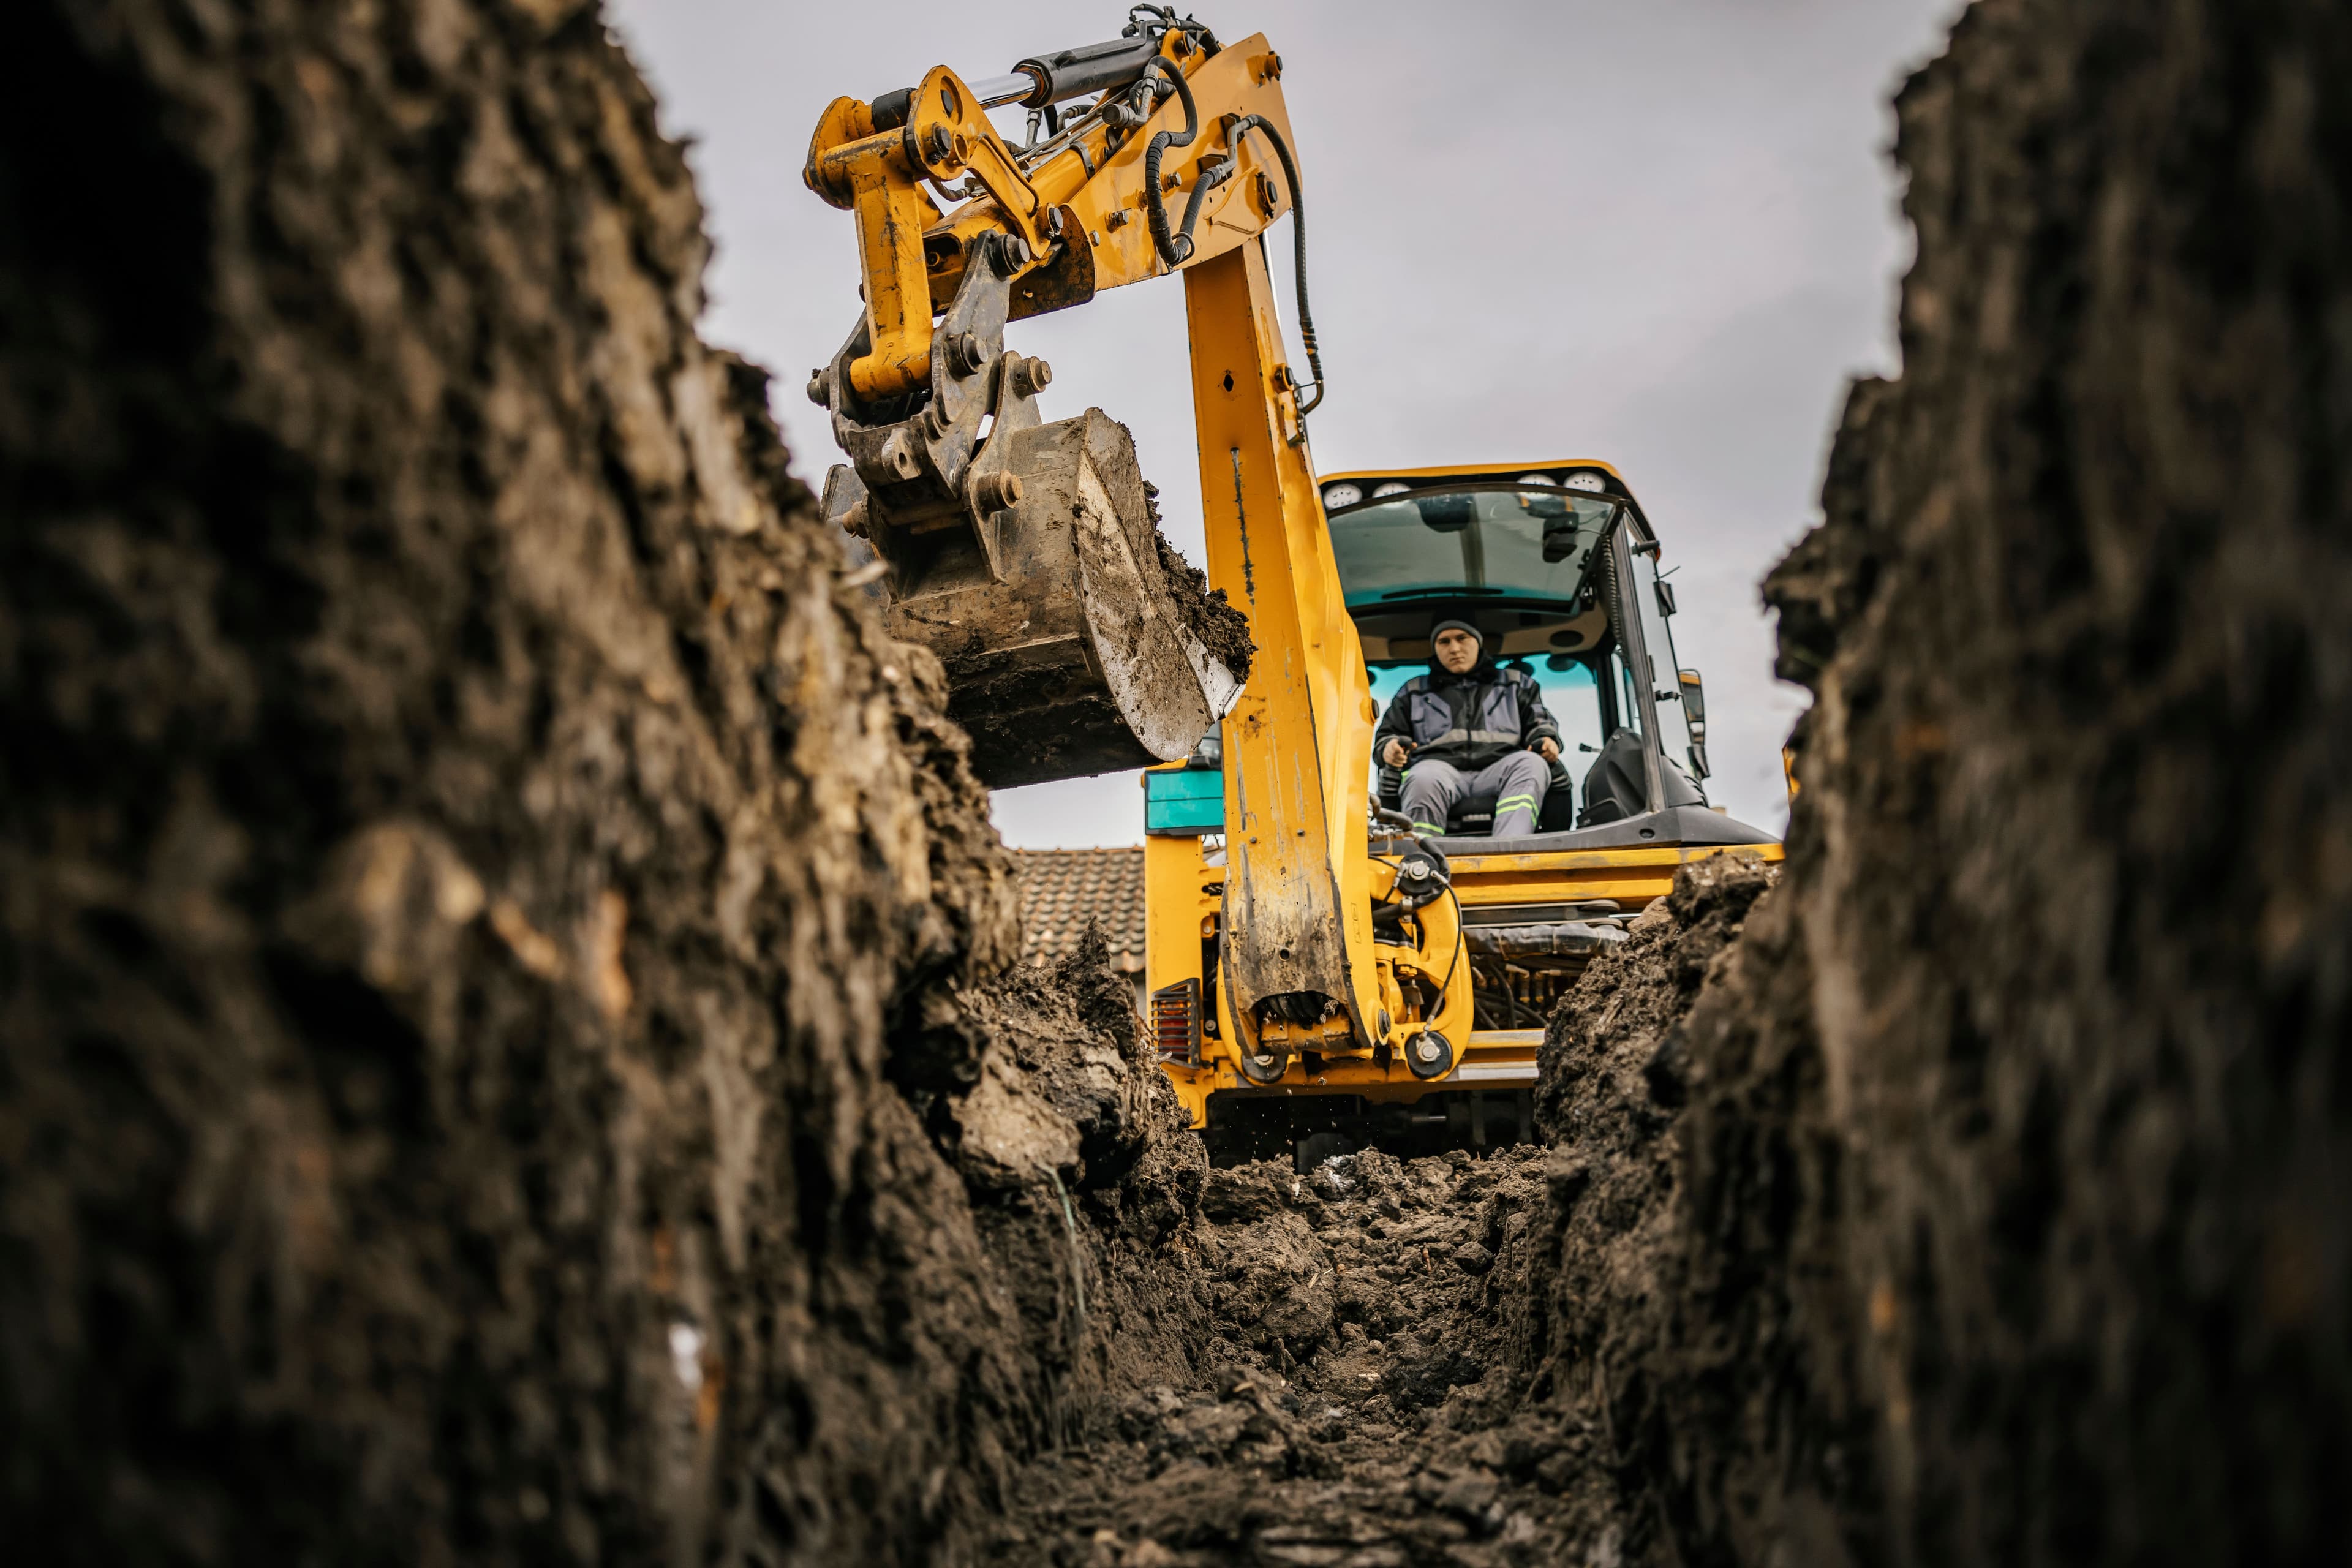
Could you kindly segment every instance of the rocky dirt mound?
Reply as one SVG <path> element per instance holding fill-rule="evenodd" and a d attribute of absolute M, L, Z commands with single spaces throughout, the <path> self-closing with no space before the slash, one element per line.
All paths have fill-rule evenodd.
<path fill-rule="evenodd" d="M 1672 1560 L 1673 1540 L 1658 1479 L 1722 1449 L 1716 1433 L 1748 1418 L 1735 1398 L 1714 1397 L 1722 1343 L 1710 1339 L 1711 1324 L 1734 1325 L 1747 1314 L 1738 1300 L 1692 1303 L 1696 1268 L 1679 1128 L 1695 1088 L 1713 1068 L 1690 1038 L 1686 1014 L 1708 980 L 1741 960 L 1751 912 L 1771 885 L 1772 873 L 1754 859 L 1721 856 L 1682 870 L 1666 900 L 1633 921 L 1628 941 L 1597 957 L 1550 1020 L 1540 1052 L 1539 1130 L 1549 1147 L 1546 1202 L 1534 1215 L 1513 1308 L 1517 1383 L 1543 1417 L 1586 1439 L 1585 1462 L 1568 1479 L 1574 1531 L 1580 1544 L 1630 1563 Z"/>
<path fill-rule="evenodd" d="M 920 1561 L 949 1552 L 1136 1335 L 1153 1246 L 1189 1214 L 1203 1163 L 1152 1087 L 1095 979 L 989 989 L 1017 948 L 1013 881 L 934 663 L 884 637 L 785 464 L 760 374 L 696 338 L 707 247 L 686 165 L 593 5 L 568 0 L 395 0 L 358 12 L 42 1 L 15 13 L 0 70 L 0 1509 L 16 1537 L 107 1562 Z"/>
<path fill-rule="evenodd" d="M 2341 5 L 1984 0 L 1900 98 L 1900 143 L 1919 257 L 1903 293 L 1904 377 L 1856 388 L 1831 459 L 1823 526 L 1771 578 L 1785 675 L 1811 686 L 1786 876 L 1705 970 L 1696 995 L 1650 981 L 1627 1035 L 1570 1019 L 1546 1060 L 1612 1075 L 1607 1095 L 1547 1089 L 1553 1128 L 1605 1153 L 1556 1226 L 1529 1318 L 1530 1374 L 1569 1411 L 1605 1415 L 1624 1543 L 1654 1563 L 2323 1563 L 2342 1557 L 2352 1422 L 2352 1127 L 2341 1047 L 2352 1022 L 2352 859 L 2325 847 L 2352 842 L 2352 110 L 2332 75 L 2352 54 L 2352 17 Z M 1736 900 L 1683 891 L 1702 931 Z"/>

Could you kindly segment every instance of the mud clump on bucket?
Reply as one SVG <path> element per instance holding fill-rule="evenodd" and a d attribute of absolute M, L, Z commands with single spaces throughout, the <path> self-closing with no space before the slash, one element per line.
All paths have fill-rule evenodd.
<path fill-rule="evenodd" d="M 1205 573 L 1187 561 L 1160 532 L 1156 485 L 1146 484 L 1157 555 L 1171 605 L 1211 656 L 1228 668 L 1236 681 L 1245 681 L 1255 651 L 1246 616 L 1230 604 L 1223 589 L 1209 590 Z"/>

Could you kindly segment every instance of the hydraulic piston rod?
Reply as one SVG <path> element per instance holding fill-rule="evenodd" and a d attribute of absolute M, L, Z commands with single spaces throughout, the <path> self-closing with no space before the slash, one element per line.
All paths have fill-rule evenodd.
<path fill-rule="evenodd" d="M 969 80 L 968 84 L 984 109 L 1015 105 L 1034 110 L 1134 82 L 1159 51 L 1155 43 L 1148 37 L 1125 37 L 1024 58 L 1007 75 Z M 916 89 L 903 89 L 877 97 L 870 105 L 877 130 L 895 129 L 905 124 Z"/>

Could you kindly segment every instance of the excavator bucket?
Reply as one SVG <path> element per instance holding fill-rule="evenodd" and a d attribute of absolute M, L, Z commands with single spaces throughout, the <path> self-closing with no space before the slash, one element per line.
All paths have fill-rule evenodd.
<path fill-rule="evenodd" d="M 856 468 L 839 466 L 828 476 L 824 510 L 845 531 L 852 558 L 885 563 L 872 586 L 892 635 L 936 653 L 947 670 L 950 715 L 971 733 L 974 770 L 990 787 L 1005 787 L 1131 768 L 1184 756 L 1232 702 L 1247 673 L 1250 646 L 1243 616 L 1203 593 L 1202 579 L 1163 543 L 1128 430 L 1097 410 L 1058 422 L 1017 427 L 1027 399 L 1005 400 L 997 427 L 975 457 L 963 491 L 1009 504 L 959 512 L 877 506 Z"/>
<path fill-rule="evenodd" d="M 992 787 L 1034 784 L 1181 758 L 1238 696 L 1251 653 L 1245 618 L 1203 591 L 1204 582 L 1162 543 L 1128 430 L 1098 411 L 1041 425 L 1036 395 L 1051 380 L 1050 366 L 1003 348 L 1013 280 L 1027 253 L 1013 236 L 986 234 L 971 243 L 958 289 L 930 336 L 921 384 L 903 395 L 860 395 L 856 373 L 875 342 L 871 321 L 860 321 L 830 365 L 812 374 L 810 397 L 830 413 L 835 438 L 851 460 L 828 474 L 823 506 L 856 561 L 879 563 L 870 585 L 893 635 L 938 654 L 947 670 L 950 714 L 971 732 L 974 770 Z"/>

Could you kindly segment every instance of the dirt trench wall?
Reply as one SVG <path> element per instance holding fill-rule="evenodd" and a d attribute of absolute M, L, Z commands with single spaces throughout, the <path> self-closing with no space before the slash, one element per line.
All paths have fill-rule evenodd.
<path fill-rule="evenodd" d="M 1574 1180 L 1530 1350 L 1559 1398 L 1609 1426 L 1629 1541 L 1680 1563 L 2183 1563 L 2339 1561 L 2352 1447 L 2352 1102 L 2343 1065 L 2352 963 L 2352 15 L 2331 4 L 1979 2 L 1901 98 L 1899 150 L 1919 252 L 1902 295 L 1903 377 L 1855 388 L 1830 464 L 1825 523 L 1771 577 L 1785 674 L 1812 687 L 1787 876 L 1642 1042 L 1622 1037 L 1589 986 L 1547 1052 L 1621 1060 L 1616 1097 L 1565 1087 L 1552 1125 L 1596 1160 L 1628 1119 L 1649 1117 L 1648 1182 L 1615 1217 L 1587 1207 L 1609 1189 Z M 1658 1232 L 1632 1275 L 1608 1267 L 1621 1228 Z"/>
<path fill-rule="evenodd" d="M 926 1561 L 986 1512 L 1008 1462 L 1055 1430 L 1054 1312 L 1024 1319 L 931 1115 L 978 1090 L 1000 1039 L 963 995 L 1015 952 L 1013 889 L 930 664 L 880 637 L 785 466 L 757 372 L 696 340 L 706 247 L 688 171 L 594 8 L 563 0 L 394 0 L 371 7 L 42 2 L 15 13 L 0 59 L 0 1495 L 13 1534 L 93 1562 L 366 1562 L 699 1558 L 707 1544 L 772 1563 Z M 1066 1212 L 1034 1181 L 986 1198 L 993 1226 L 1063 1234 Z M 1118 1171 L 1087 1173 L 1073 1134 L 1057 1174 L 1118 1236 Z"/>

